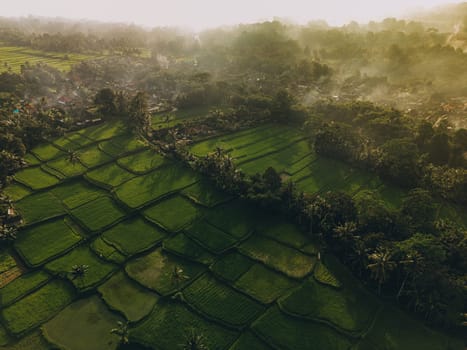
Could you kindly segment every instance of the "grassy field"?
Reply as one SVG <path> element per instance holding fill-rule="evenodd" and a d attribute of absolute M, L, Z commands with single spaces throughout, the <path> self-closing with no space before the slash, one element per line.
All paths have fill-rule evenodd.
<path fill-rule="evenodd" d="M 169 252 L 182 257 L 183 258 L 197 262 L 205 265 L 209 265 L 214 262 L 215 258 L 213 254 L 212 254 L 200 245 L 188 237 L 185 233 L 180 233 L 175 236 L 165 240 L 163 243 L 163 249 Z"/>
<path fill-rule="evenodd" d="M 281 244 L 275 241 L 265 238 L 257 236 L 254 236 L 240 246 L 240 251 L 254 259 L 264 263 L 266 265 L 291 277 L 298 278 L 303 278 L 312 271 L 316 261 L 316 259 L 299 251 Z"/>
<path fill-rule="evenodd" d="M 116 188 L 115 193 L 118 198 L 127 205 L 132 208 L 137 208 L 149 202 L 193 184 L 198 180 L 198 175 L 188 169 L 183 165 L 175 163 L 153 172 L 149 174 L 137 177 L 128 181 Z"/>
<path fill-rule="evenodd" d="M 77 207 L 71 211 L 71 215 L 90 231 L 95 232 L 103 229 L 123 218 L 125 213 L 111 198 L 104 196 L 106 197 L 101 197 Z"/>
<path fill-rule="evenodd" d="M 53 316 L 73 300 L 75 294 L 71 286 L 61 281 L 56 280 L 50 282 L 41 288 L 25 297 L 17 302 L 1 310 L 2 319 L 6 322 L 4 324 L 8 331 L 15 335 L 23 333 L 39 325 Z"/>
<path fill-rule="evenodd" d="M 228 249 L 232 247 L 237 243 L 236 239 L 223 231 L 203 220 L 199 220 L 189 227 L 185 231 L 188 236 L 213 253 L 218 254 L 222 253 Z"/>
<path fill-rule="evenodd" d="M 61 219 L 44 223 L 27 229 L 21 232 L 15 242 L 15 248 L 30 266 L 38 266 L 76 245 L 82 238 L 79 234 L 74 231 L 69 223 L 69 219 Z M 46 241 L 49 244 L 41 244 Z"/>
<path fill-rule="evenodd" d="M 199 264 L 190 262 L 173 255 L 165 253 L 160 248 L 148 254 L 131 261 L 127 264 L 125 269 L 127 274 L 133 279 L 142 285 L 162 295 L 168 295 L 180 289 L 197 277 L 204 271 L 204 267 Z M 174 275 L 174 269 L 181 270 L 180 274 Z"/>
<path fill-rule="evenodd" d="M 28 168 L 21 170 L 14 175 L 15 180 L 24 185 L 34 190 L 38 190 L 53 186 L 57 184 L 61 180 L 56 176 L 52 175 L 49 173 L 43 170 L 39 167 L 32 168 Z"/>
<path fill-rule="evenodd" d="M 104 301 L 108 304 L 111 309 L 120 311 L 129 321 L 134 322 L 139 321 L 150 313 L 158 299 L 157 294 L 148 291 L 128 278 L 124 272 L 119 272 L 98 288 L 99 293 L 101 294 Z"/>
<path fill-rule="evenodd" d="M 43 285 L 48 281 L 49 281 L 50 277 L 46 272 L 42 271 L 36 271 L 20 276 L 4 287 L 0 289 L 0 299 L 3 306 L 9 305 L 23 297 L 27 295 L 27 294 Z"/>
<path fill-rule="evenodd" d="M 125 169 L 133 173 L 142 175 L 147 173 L 167 163 L 166 159 L 161 155 L 156 153 L 152 150 L 146 150 L 135 154 L 121 158 L 116 162 Z"/>
<path fill-rule="evenodd" d="M 53 188 L 50 192 L 61 201 L 69 209 L 73 209 L 79 206 L 94 200 L 105 195 L 105 192 L 100 189 L 93 186 L 87 182 L 78 180 L 65 183 Z"/>
<path fill-rule="evenodd" d="M 17 173 L 12 184 L 6 188 L 24 221 L 16 242 L 8 249 L 0 249 L 0 346 L 8 342 L 7 349 L 36 350 L 51 349 L 38 330 L 40 326 L 54 348 L 114 350 L 119 338 L 109 332 L 119 320 L 129 320 L 131 342 L 162 350 L 179 349 L 190 332 L 201 335 L 210 349 L 240 350 L 247 349 L 416 349 L 463 349 L 462 343 L 430 330 L 417 321 L 376 299 L 334 259 L 327 255 L 317 259 L 318 247 L 306 234 L 283 218 L 270 216 L 245 202 L 216 190 L 211 183 L 183 165 L 155 154 L 133 136 L 117 121 L 70 133 L 35 149 L 36 156 L 28 155 L 31 166 Z M 298 132 L 278 126 L 267 125 L 203 141 L 192 148 L 201 154 L 221 146 L 233 153 L 242 169 L 252 174 L 273 166 L 286 176 L 298 181 L 299 188 L 309 192 L 320 192 L 335 188 L 353 195 L 364 189 L 373 189 L 390 205 L 398 205 L 404 193 L 382 183 L 378 178 L 338 162 L 317 157 Z M 444 203 L 439 208 L 439 217 L 465 218 L 459 208 Z M 69 148 L 80 154 L 80 164 L 72 168 L 64 156 Z M 86 272 L 81 275 L 72 274 L 73 265 L 87 265 Z"/>
<path fill-rule="evenodd" d="M 65 214 L 65 210 L 60 200 L 56 197 L 50 192 L 39 192 L 28 196 L 16 203 L 16 207 L 22 216 L 25 223 L 29 224 L 41 221 L 58 216 Z"/>
<path fill-rule="evenodd" d="M 238 333 L 234 331 L 227 329 L 196 314 L 189 310 L 182 304 L 172 302 L 170 303 L 159 303 L 147 319 L 136 327 L 131 334 L 131 338 L 140 343 L 163 350 L 169 350 L 177 348 L 176 344 L 183 344 L 184 340 L 191 329 L 195 330 L 197 334 L 201 334 L 205 340 L 206 346 L 213 349 L 228 349 L 231 344 L 236 340 Z"/>
<path fill-rule="evenodd" d="M 110 329 L 116 327 L 118 321 L 123 321 L 123 318 L 116 315 L 108 310 L 98 295 L 90 298 L 79 300 L 67 307 L 51 320 L 44 325 L 43 330 L 45 337 L 55 344 L 65 349 L 88 350 L 98 350 L 107 349 L 112 350 L 117 349 L 119 342 L 118 336 L 110 333 Z"/>
<path fill-rule="evenodd" d="M 73 65 L 87 59 L 93 59 L 101 56 L 67 53 L 49 52 L 22 47 L 10 46 L 0 46 L 0 72 L 5 71 L 11 71 L 16 73 L 20 73 L 21 66 L 27 62 L 32 66 L 40 64 L 44 65 L 48 65 L 61 71 L 69 71 Z"/>
<path fill-rule="evenodd" d="M 273 344 L 275 348 L 300 350 L 321 349 L 346 350 L 350 348 L 351 342 L 348 338 L 340 334 L 331 328 L 316 322 L 300 320 L 282 313 L 277 307 L 271 307 L 261 318 L 254 323 L 252 330 L 267 342 Z"/>
<path fill-rule="evenodd" d="M 86 246 L 81 245 L 73 250 L 69 253 L 45 265 L 45 269 L 52 274 L 59 276 L 66 276 L 79 291 L 89 290 L 99 285 L 109 277 L 111 273 L 116 270 L 117 266 L 113 264 L 104 261 L 99 258 Z M 89 270 L 83 275 L 74 276 L 71 272 L 74 265 L 87 265 Z"/>
<path fill-rule="evenodd" d="M 180 196 L 175 196 L 156 204 L 144 210 L 143 213 L 145 217 L 171 232 L 177 232 L 192 222 L 200 215 L 201 215 L 199 209 L 188 200 Z"/>
<path fill-rule="evenodd" d="M 260 264 L 255 264 L 247 271 L 235 282 L 235 286 L 257 300 L 265 304 L 269 304 L 292 289 L 297 286 L 296 282 L 282 275 L 267 268 Z"/>
<path fill-rule="evenodd" d="M 225 322 L 235 327 L 243 327 L 249 324 L 265 311 L 265 307 L 249 298 L 243 294 L 238 292 L 217 280 L 208 274 L 205 274 L 183 290 L 183 294 L 186 301 L 195 308 L 208 316 L 221 322 Z"/>
<path fill-rule="evenodd" d="M 166 235 L 163 231 L 156 226 L 149 223 L 144 219 L 137 217 L 120 223 L 106 231 L 102 235 L 102 239 L 118 249 L 121 252 L 125 255 L 130 256 L 143 251 L 147 250 L 163 240 Z"/>

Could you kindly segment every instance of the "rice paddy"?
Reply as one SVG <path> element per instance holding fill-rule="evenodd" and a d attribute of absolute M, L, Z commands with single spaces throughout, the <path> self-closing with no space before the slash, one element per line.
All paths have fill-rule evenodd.
<path fill-rule="evenodd" d="M 334 259 L 322 253 L 318 261 L 318 248 L 304 232 L 281 217 L 271 218 L 247 203 L 218 191 L 208 180 L 181 164 L 155 154 L 138 141 L 117 121 L 70 133 L 35 149 L 29 167 L 17 173 L 12 184 L 6 190 L 24 221 L 16 242 L 7 250 L 0 250 L 0 347 L 6 343 L 8 349 L 48 349 L 49 345 L 70 349 L 117 349 L 120 338 L 109 330 L 118 326 L 116 321 L 129 322 L 129 337 L 132 344 L 164 350 L 178 349 L 191 332 L 201 336 L 209 349 L 375 349 L 380 347 L 390 349 L 463 349 L 457 341 L 431 330 L 373 296 Z M 397 193 L 387 188 L 378 178 L 338 162 L 317 157 L 296 130 L 266 125 L 203 141 L 193 146 L 194 153 L 205 154 L 220 145 L 235 155 L 240 168 L 251 174 L 262 172 L 270 166 L 297 181 L 298 187 L 312 194 L 336 188 L 353 195 L 366 188 L 378 191 L 385 200 L 397 205 Z M 440 209 L 440 216 L 462 218 L 458 209 L 444 204 Z M 70 148 L 79 154 L 79 165 L 72 167 L 64 154 Z"/>

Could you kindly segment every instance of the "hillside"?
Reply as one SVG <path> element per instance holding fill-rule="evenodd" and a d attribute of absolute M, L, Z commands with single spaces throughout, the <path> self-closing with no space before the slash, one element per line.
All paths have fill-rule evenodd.
<path fill-rule="evenodd" d="M 213 184 L 181 163 L 162 157 L 132 136 L 120 121 L 107 123 L 70 133 L 34 148 L 26 158 L 30 166 L 14 175 L 15 180 L 6 190 L 24 221 L 13 247 L 0 251 L 0 343 L 7 349 L 47 349 L 53 345 L 73 349 L 117 349 L 119 337 L 109 332 L 119 321 L 128 323 L 129 339 L 133 343 L 159 349 L 177 349 L 187 336 L 200 336 L 210 349 L 429 349 L 463 349 L 462 343 L 429 329 L 370 292 L 332 255 L 321 252 L 317 243 L 293 224 L 281 217 L 272 218 L 259 209 L 215 189 Z M 397 190 L 389 188 L 376 177 L 314 154 L 299 131 L 271 124 L 203 141 L 192 146 L 192 153 L 204 154 L 219 145 L 231 150 L 239 165 L 246 172 L 259 172 L 272 164 L 291 177 L 306 191 L 314 192 L 337 188 L 354 195 L 365 188 L 377 189 L 385 200 L 397 202 Z M 453 212 L 449 205 L 439 202 L 439 213 Z M 71 159 L 68 149 L 77 152 L 79 159 Z"/>

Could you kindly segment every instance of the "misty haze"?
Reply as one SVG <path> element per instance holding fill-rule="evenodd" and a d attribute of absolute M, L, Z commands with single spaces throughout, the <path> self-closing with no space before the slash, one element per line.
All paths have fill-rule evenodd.
<path fill-rule="evenodd" d="M 3 5 L 0 17 L 0 349 L 20 350 L 177 350 L 466 350 L 467 342 L 467 4 L 440 0 L 380 1 L 359 0 L 221 1 L 216 0 L 126 1 L 17 0 Z"/>

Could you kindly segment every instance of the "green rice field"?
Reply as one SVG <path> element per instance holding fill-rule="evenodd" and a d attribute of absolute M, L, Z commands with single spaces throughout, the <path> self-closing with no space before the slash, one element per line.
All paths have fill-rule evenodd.
<path fill-rule="evenodd" d="M 128 321 L 129 339 L 135 349 L 178 350 L 190 332 L 200 335 L 210 350 L 279 350 L 339 349 L 354 350 L 381 349 L 390 350 L 463 349 L 462 342 L 430 329 L 372 294 L 333 257 L 321 251 L 309 236 L 279 215 L 272 218 L 260 209 L 215 189 L 212 183 L 182 164 L 154 153 L 129 133 L 120 122 L 112 122 L 70 133 L 39 147 L 29 156 L 30 166 L 17 173 L 6 191 L 24 221 L 11 248 L 0 250 L 0 349 L 37 350 L 62 349 L 75 350 L 113 350 L 119 347 L 120 338 L 109 330 Z M 270 166 L 297 182 L 300 189 L 312 193 L 336 189 L 355 195 L 364 190 L 375 190 L 390 206 L 398 205 L 402 195 L 372 175 L 333 160 L 317 157 L 297 130 L 271 125 L 258 127 L 202 141 L 191 146 L 193 152 L 202 156 L 220 146 L 232 153 L 241 169 L 250 174 L 262 172 Z M 465 217 L 460 209 L 447 203 L 440 203 L 439 216 L 458 219 Z M 66 160 L 65 151 L 73 148 L 81 157 L 75 166 Z M 76 272 L 77 267 L 83 268 L 84 272 Z"/>
<path fill-rule="evenodd" d="M 36 50 L 22 47 L 0 46 L 0 72 L 12 70 L 11 71 L 19 74 L 21 66 L 27 62 L 32 66 L 39 64 L 45 65 L 45 64 L 62 71 L 69 71 L 73 65 L 87 59 L 97 58 L 100 56 L 77 54 L 55 53 Z"/>

